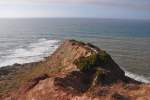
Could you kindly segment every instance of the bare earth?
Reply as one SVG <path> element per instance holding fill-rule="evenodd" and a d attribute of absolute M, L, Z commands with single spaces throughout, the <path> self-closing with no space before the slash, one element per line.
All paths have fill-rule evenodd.
<path fill-rule="evenodd" d="M 14 74 L 15 78 L 9 79 L 4 79 L 6 80 L 1 79 L 0 84 L 3 82 L 8 83 L 8 85 L 11 85 L 11 82 L 16 82 L 15 88 L 6 88 L 9 90 L 6 92 L 2 92 L 7 89 L 0 90 L 2 91 L 1 100 L 150 100 L 150 84 L 146 84 L 136 81 L 135 80 L 125 76 L 124 72 L 114 61 L 109 54 L 102 50 L 96 47 L 91 44 L 84 43 L 73 40 L 65 40 L 61 45 L 53 54 L 45 59 L 46 60 L 40 62 L 21 65 L 16 65 L 21 67 L 17 68 Z M 5 77 L 10 77 L 10 73 L 9 71 L 7 75 L 1 74 Z M 20 68 L 23 67 L 22 73 Z M 15 81 L 19 79 L 19 83 Z M 75 63 L 76 60 L 79 63 Z"/>

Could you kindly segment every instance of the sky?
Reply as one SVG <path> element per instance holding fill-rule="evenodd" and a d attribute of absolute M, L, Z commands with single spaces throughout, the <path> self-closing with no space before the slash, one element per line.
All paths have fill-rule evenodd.
<path fill-rule="evenodd" d="M 110 18 L 129 19 L 150 19 L 150 0 L 0 0 L 0 18 L 11 18 L 38 17 L 73 17 L 94 18 Z"/>

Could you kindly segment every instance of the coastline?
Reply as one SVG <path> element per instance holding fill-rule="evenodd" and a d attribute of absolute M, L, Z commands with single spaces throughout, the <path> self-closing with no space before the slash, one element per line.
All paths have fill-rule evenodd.
<path fill-rule="evenodd" d="M 105 95 L 105 100 L 110 97 L 113 100 L 112 98 L 126 98 L 136 98 L 149 98 L 149 84 L 142 83 L 131 78 L 125 76 L 125 72 L 120 68 L 106 52 L 98 48 L 91 44 L 73 40 L 65 41 L 51 56 L 46 57 L 44 61 L 37 62 L 25 64 L 19 65 L 21 64 L 16 64 L 12 66 L 5 67 L 2 69 L 8 72 L 2 74 L 7 78 L 0 82 L 0 89 L 4 89 L 4 90 L 0 97 L 8 99 L 21 100 L 31 100 L 34 98 L 38 98 L 46 100 L 46 99 L 51 97 L 57 100 L 57 99 L 61 97 L 65 99 L 61 99 L 63 100 L 67 100 L 67 98 L 74 99 L 77 95 L 78 99 L 76 100 L 82 100 L 81 98 L 86 96 L 86 100 L 90 100 L 90 98 L 104 98 Z M 89 68 L 89 67 L 85 66 L 89 61 L 94 65 L 93 69 L 86 71 L 82 71 L 82 67 L 78 67 L 81 66 Z M 99 92 L 106 95 L 97 94 L 99 91 L 103 92 Z M 85 65 L 82 65 L 82 61 L 85 61 Z M 82 60 L 82 57 L 86 57 L 85 60 Z M 95 54 L 100 57 L 94 57 Z M 68 97 L 62 94 L 70 95 Z M 76 64 L 75 61 L 80 61 Z M 89 64 L 91 68 L 93 65 Z M 97 65 L 96 71 L 95 73 L 95 68 Z M 99 63 L 96 63 L 98 59 Z M 9 72 L 13 70 L 15 72 Z M 107 92 L 105 93 L 105 89 Z M 138 97 L 135 95 L 139 95 Z"/>
<path fill-rule="evenodd" d="M 19 87 L 21 83 L 22 85 L 23 83 L 28 81 L 37 76 L 44 73 L 53 73 L 53 72 L 55 73 L 61 69 L 57 68 L 59 69 L 46 68 L 42 66 L 49 66 L 48 62 L 49 64 L 51 57 L 51 56 L 57 52 L 57 50 L 55 51 L 51 54 L 49 56 L 42 58 L 44 60 L 33 62 L 22 64 L 14 64 L 9 66 L 1 67 L 0 68 L 0 95 L 6 94 L 5 95 L 7 94 L 4 93 L 9 93 L 9 91 L 11 91 Z M 141 77 L 132 73 L 128 72 L 125 71 L 126 76 L 130 77 L 131 78 L 137 80 L 135 81 L 140 81 L 145 83 L 149 83 L 149 80 L 146 80 L 143 76 Z M 59 46 L 58 50 L 60 48 Z M 143 78 L 145 79 L 140 79 Z M 6 91 L 3 91 L 4 90 Z"/>

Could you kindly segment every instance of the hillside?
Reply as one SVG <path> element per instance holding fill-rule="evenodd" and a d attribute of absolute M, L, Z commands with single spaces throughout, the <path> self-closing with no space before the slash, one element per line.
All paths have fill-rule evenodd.
<path fill-rule="evenodd" d="M 125 76 L 125 72 L 118 66 L 109 54 L 105 51 L 89 43 L 85 43 L 74 40 L 65 40 L 60 46 L 53 54 L 48 57 L 46 57 L 44 61 L 32 63 L 21 65 L 13 65 L 19 67 L 11 67 L 3 68 L 2 74 L 5 79 L 1 79 L 1 85 L 2 91 L 1 89 L 2 94 L 1 98 L 5 100 L 100 100 L 149 100 L 150 94 L 150 84 L 146 84 L 136 81 L 135 80 Z"/>

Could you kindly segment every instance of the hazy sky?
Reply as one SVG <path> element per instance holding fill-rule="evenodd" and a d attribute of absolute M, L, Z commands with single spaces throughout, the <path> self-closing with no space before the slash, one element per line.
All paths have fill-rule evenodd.
<path fill-rule="evenodd" d="M 150 19 L 150 0 L 0 0 L 0 17 L 87 17 L 106 18 L 114 18 L 133 19 Z"/>

